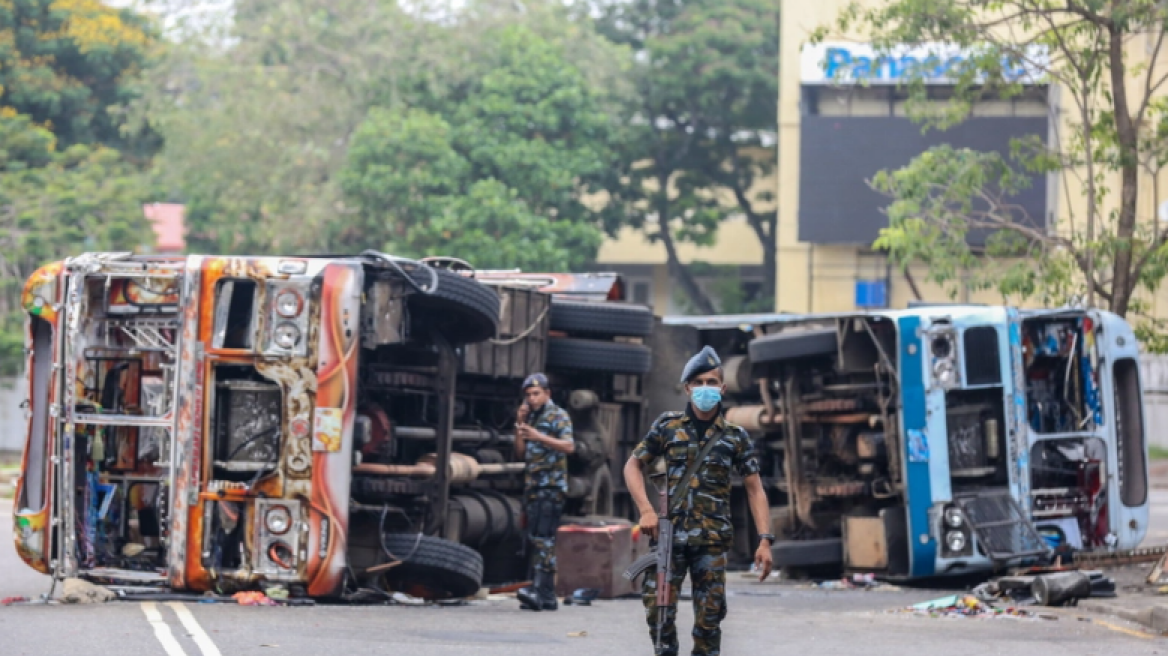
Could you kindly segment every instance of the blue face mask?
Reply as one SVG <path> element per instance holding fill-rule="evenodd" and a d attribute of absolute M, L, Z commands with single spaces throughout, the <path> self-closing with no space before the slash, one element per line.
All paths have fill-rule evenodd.
<path fill-rule="evenodd" d="M 702 412 L 707 412 L 715 408 L 721 400 L 721 393 L 720 389 L 716 387 L 701 386 L 694 388 L 691 392 L 691 399 L 696 409 Z"/>

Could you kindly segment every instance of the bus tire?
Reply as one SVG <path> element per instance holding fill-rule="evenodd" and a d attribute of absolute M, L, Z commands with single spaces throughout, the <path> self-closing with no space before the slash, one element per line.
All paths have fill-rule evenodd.
<path fill-rule="evenodd" d="M 835 329 L 818 329 L 783 332 L 756 338 L 749 343 L 749 360 L 753 368 L 762 365 L 809 358 L 833 356 L 837 353 L 837 335 Z"/>
<path fill-rule="evenodd" d="M 408 269 L 407 273 L 416 285 L 427 287 L 432 284 L 431 271 L 437 275 L 438 287 L 430 292 L 418 291 L 409 295 L 407 301 L 412 321 L 412 330 L 415 335 L 423 335 L 436 329 L 453 345 L 479 342 L 495 337 L 498 330 L 500 307 L 499 296 L 494 289 L 475 280 L 445 269 L 427 267 L 423 269 Z"/>
<path fill-rule="evenodd" d="M 483 571 L 483 561 L 480 553 L 466 545 L 436 537 L 417 534 L 387 533 L 383 535 L 384 548 L 389 552 L 385 557 L 402 562 L 386 572 L 386 580 L 391 589 L 425 599 L 455 599 L 469 597 L 477 593 L 481 586 Z"/>
<path fill-rule="evenodd" d="M 609 302 L 590 302 L 553 300 L 550 311 L 550 330 L 562 331 L 566 333 L 603 337 L 629 336 L 634 337 L 644 337 L 652 334 L 654 326 L 654 317 L 651 310 L 646 306 L 627 303 Z"/>

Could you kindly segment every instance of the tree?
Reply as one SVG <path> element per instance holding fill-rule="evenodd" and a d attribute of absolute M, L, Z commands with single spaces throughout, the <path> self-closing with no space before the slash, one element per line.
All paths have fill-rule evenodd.
<path fill-rule="evenodd" d="M 56 151 L 54 134 L 33 124 L 30 117 L 9 113 L 0 115 L 0 152 L 9 156 L 0 163 L 0 296 L 0 373 L 11 376 L 23 364 L 20 352 L 23 343 L 19 300 L 24 281 L 42 264 L 87 250 L 139 250 L 153 246 L 154 234 L 141 209 L 150 191 L 146 176 L 116 150 L 103 146 L 73 145 L 63 151 Z"/>
<path fill-rule="evenodd" d="M 96 0 L 16 0 L 0 4 L 0 145 L 0 374 L 14 374 L 23 364 L 23 315 L 19 309 L 19 295 L 25 279 L 43 263 L 88 249 L 133 249 L 152 245 L 155 237 L 141 210 L 149 190 L 142 169 L 157 146 L 157 137 L 147 130 L 128 129 L 125 106 L 139 95 L 138 74 L 151 55 L 156 33 L 144 17 L 129 10 L 111 8 Z"/>
<path fill-rule="evenodd" d="M 154 39 L 154 31 L 143 16 L 127 9 L 114 9 L 97 0 L 14 0 L 0 4 L 0 84 L 3 105 L 29 116 L 38 124 L 48 126 L 62 149 L 80 143 L 101 143 L 146 157 L 157 144 L 150 134 L 124 134 L 122 108 L 137 96 L 136 77 L 148 60 Z"/>
<path fill-rule="evenodd" d="M 900 170 L 878 174 L 871 184 L 893 197 L 887 212 L 891 223 L 876 243 L 903 267 L 914 260 L 928 263 L 932 280 L 951 286 L 963 268 L 975 273 L 974 286 L 998 288 L 1003 295 L 1061 303 L 1084 295 L 1091 306 L 1098 302 L 1122 316 L 1139 309 L 1137 290 L 1154 290 L 1168 271 L 1168 233 L 1155 218 L 1137 216 L 1141 168 L 1157 173 L 1168 160 L 1168 117 L 1163 86 L 1168 80 L 1161 57 L 1168 7 L 1152 0 L 1120 0 L 1103 4 L 1086 0 L 1005 0 L 988 4 L 974 0 L 895 0 L 871 9 L 853 5 L 841 14 L 837 29 L 869 33 L 877 50 L 889 54 L 895 46 L 944 42 L 971 52 L 966 64 L 955 70 L 955 100 L 944 107 L 926 104 L 919 78 L 910 88 L 920 117 L 942 127 L 967 116 L 972 102 L 985 97 L 1012 98 L 1023 92 L 1025 83 L 1053 84 L 1070 103 L 1051 107 L 1059 134 L 1052 144 L 1039 137 L 1016 140 L 1010 154 L 986 153 L 944 146 L 931 149 Z M 1056 174 L 1065 202 L 1065 223 L 1048 226 L 1043 217 L 1028 216 L 1012 199 L 1035 175 Z M 975 253 L 966 239 L 973 230 L 991 233 L 985 249 Z M 1071 194 L 1081 188 L 1083 210 L 1077 211 Z M 814 38 L 822 39 L 829 31 L 821 27 Z M 1148 57 L 1136 55 L 1147 46 Z"/>
<path fill-rule="evenodd" d="M 479 79 L 442 96 L 417 99 L 427 109 L 373 110 L 351 140 L 347 164 L 339 176 L 347 204 L 357 208 L 358 221 L 341 226 L 336 241 L 356 248 L 366 243 L 412 256 L 441 251 L 490 267 L 519 267 L 561 270 L 582 267 L 594 259 L 602 237 L 602 213 L 584 202 L 610 171 L 609 120 L 579 70 L 563 58 L 554 47 L 524 27 L 506 27 L 493 32 L 496 51 Z"/>
<path fill-rule="evenodd" d="M 226 252 L 343 251 L 388 247 L 416 255 L 439 248 L 474 261 L 504 263 L 500 250 L 470 238 L 456 244 L 442 237 L 458 222 L 467 223 L 467 235 L 500 233 L 515 242 L 527 265 L 536 268 L 581 266 L 595 255 L 601 227 L 607 229 L 613 213 L 584 205 L 584 198 L 602 188 L 614 167 L 606 164 L 605 122 L 618 73 L 614 48 L 554 0 L 518 5 L 496 1 L 411 3 L 408 11 L 390 0 L 249 0 L 238 3 L 230 31 L 215 27 L 211 37 L 187 36 L 154 73 L 157 91 L 142 105 L 143 114 L 167 139 L 158 167 L 174 194 L 187 204 L 192 247 Z M 393 168 L 399 156 L 446 180 L 440 202 L 408 203 L 390 193 L 423 172 Z M 441 125 L 443 139 L 413 131 L 409 140 L 386 132 L 388 125 L 418 130 Z M 447 152 L 466 169 L 446 169 L 426 157 Z M 539 234 L 558 243 L 519 248 L 521 236 Z M 534 228 L 535 219 L 552 224 Z"/>
<path fill-rule="evenodd" d="M 776 156 L 773 134 L 778 92 L 778 15 L 774 3 L 757 0 L 691 0 L 675 3 L 637 0 L 599 4 L 601 34 L 636 51 L 634 71 L 635 97 L 626 110 L 625 132 L 619 141 L 625 145 L 624 183 L 618 196 L 632 222 L 665 247 L 670 270 L 700 313 L 715 313 L 715 305 L 698 284 L 692 270 L 679 260 L 677 244 L 684 241 L 706 246 L 714 242 L 719 224 L 731 216 L 744 215 L 762 244 L 766 275 L 763 296 L 773 300 L 775 293 L 777 212 L 772 191 L 756 192 L 756 184 L 773 174 Z"/>

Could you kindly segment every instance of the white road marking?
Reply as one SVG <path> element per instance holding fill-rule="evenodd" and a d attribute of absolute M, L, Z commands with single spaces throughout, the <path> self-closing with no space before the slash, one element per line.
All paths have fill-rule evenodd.
<path fill-rule="evenodd" d="M 204 656 L 221 656 L 220 652 L 210 638 L 197 622 L 195 618 L 188 608 L 183 604 L 179 602 L 170 602 L 166 605 L 174 610 L 179 619 Z"/>
<path fill-rule="evenodd" d="M 161 614 L 158 609 L 157 605 L 153 602 L 143 602 L 141 606 L 148 621 L 152 626 L 156 637 L 162 645 L 168 656 L 186 656 L 185 652 L 175 638 L 170 629 L 163 619 Z"/>

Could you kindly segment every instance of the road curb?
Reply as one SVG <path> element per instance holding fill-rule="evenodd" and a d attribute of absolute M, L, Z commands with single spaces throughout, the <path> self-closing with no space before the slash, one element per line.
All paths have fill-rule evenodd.
<path fill-rule="evenodd" d="M 1112 602 L 1097 600 L 1083 600 L 1078 603 L 1077 609 L 1095 614 L 1113 617 L 1140 625 L 1154 632 L 1161 634 L 1168 632 L 1168 604 L 1157 604 L 1149 607 L 1139 608 L 1124 607 Z"/>

